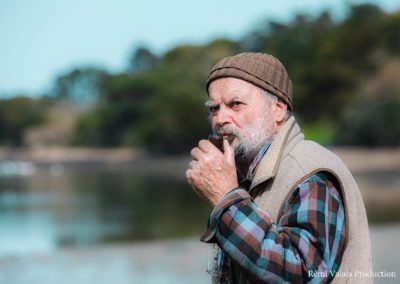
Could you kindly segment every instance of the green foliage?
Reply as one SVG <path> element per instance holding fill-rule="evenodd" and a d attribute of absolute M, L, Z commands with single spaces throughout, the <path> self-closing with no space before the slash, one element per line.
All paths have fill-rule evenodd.
<path fill-rule="evenodd" d="M 365 82 L 365 86 L 344 109 L 340 120 L 338 138 L 341 143 L 350 145 L 375 146 L 400 146 L 400 83 L 397 76 L 400 72 L 400 59 L 392 59 L 378 69 L 373 79 Z"/>
<path fill-rule="evenodd" d="M 150 70 L 150 71 L 155 69 L 158 62 L 158 58 L 147 49 L 144 47 L 138 47 L 134 52 L 130 59 L 128 70 L 133 73 L 138 72 L 146 71 Z"/>
<path fill-rule="evenodd" d="M 305 139 L 315 141 L 323 145 L 329 146 L 334 144 L 336 135 L 336 132 L 334 127 L 333 124 L 330 119 L 322 118 L 321 119 L 314 123 L 305 125 L 302 129 L 303 132 L 305 136 Z"/>
<path fill-rule="evenodd" d="M 343 143 L 348 145 L 375 146 L 400 146 L 400 99 L 394 96 L 391 96 L 385 100 L 381 100 L 380 98 L 368 97 L 358 98 L 348 106 L 349 107 L 344 114 L 341 127 L 343 130 L 339 134 L 339 138 Z"/>
<path fill-rule="evenodd" d="M 295 115 L 302 125 L 307 138 L 329 145 L 342 144 L 373 146 L 399 146 L 399 118 L 398 114 L 400 87 L 398 78 L 400 70 L 400 37 L 400 12 L 386 13 L 376 6 L 365 4 L 350 7 L 347 17 L 341 22 L 334 22 L 327 11 L 316 17 L 298 15 L 289 23 L 275 22 L 262 22 L 240 40 L 216 39 L 204 45 L 180 45 L 158 56 L 145 47 L 139 47 L 133 51 L 127 65 L 127 70 L 119 74 L 111 74 L 99 68 L 78 68 L 64 74 L 56 80 L 51 96 L 56 99 L 67 100 L 89 105 L 88 111 L 77 122 L 71 144 L 78 145 L 108 147 L 131 146 L 161 153 L 185 153 L 201 139 L 207 136 L 209 128 L 203 103 L 207 98 L 204 84 L 209 70 L 221 58 L 242 52 L 249 51 L 270 53 L 280 59 L 284 64 L 293 81 Z M 3 143 L 21 143 L 21 131 L 30 123 L 38 123 L 41 119 L 29 117 L 29 111 L 36 115 L 35 108 L 28 110 L 19 119 L 13 118 L 14 111 L 5 111 L 1 102 L 0 139 Z"/>
<path fill-rule="evenodd" d="M 147 74 L 143 74 L 133 77 L 126 74 L 122 74 L 108 77 L 103 83 L 103 87 L 101 91 L 104 95 L 95 108 L 90 112 L 84 115 L 77 124 L 72 144 L 77 145 L 100 146 L 117 146 L 125 143 L 125 139 L 126 131 L 134 126 L 142 120 L 144 111 L 143 106 L 144 102 L 154 93 L 154 88 L 152 75 Z"/>
<path fill-rule="evenodd" d="M 205 107 L 203 106 L 205 99 L 204 91 L 194 85 L 186 83 L 172 83 L 169 87 L 165 86 L 164 92 L 160 92 L 150 99 L 144 107 L 146 113 L 142 124 L 136 129 L 132 129 L 132 131 L 138 130 L 135 134 L 135 141 L 141 145 L 158 152 L 166 152 L 173 153 L 186 152 L 197 143 L 200 138 L 206 137 L 208 130 Z"/>
<path fill-rule="evenodd" d="M 144 148 L 151 151 L 173 153 L 186 152 L 209 132 L 203 102 L 207 99 L 204 84 L 209 69 L 221 58 L 241 52 L 248 51 L 267 52 L 276 56 L 283 62 L 292 78 L 294 85 L 294 102 L 295 114 L 303 124 L 306 137 L 329 145 L 337 143 L 369 145 L 398 145 L 397 134 L 382 133 L 382 124 L 387 125 L 391 133 L 398 131 L 398 118 L 393 110 L 397 107 L 397 99 L 358 99 L 358 95 L 365 81 L 372 81 L 382 63 L 388 61 L 399 54 L 399 30 L 400 20 L 399 13 L 389 14 L 372 5 L 360 5 L 352 7 L 347 18 L 338 23 L 333 22 L 329 13 L 325 12 L 314 18 L 304 15 L 298 15 L 290 23 L 267 22 L 260 25 L 241 40 L 217 39 L 203 46 L 180 45 L 157 57 L 148 49 L 140 47 L 133 52 L 127 73 L 109 76 L 102 79 L 101 90 L 102 97 L 92 112 L 83 116 L 76 129 L 74 142 L 78 144 L 102 146 L 112 146 L 125 145 Z"/>
<path fill-rule="evenodd" d="M 15 97 L 11 99 L 0 100 L 0 143 L 4 145 L 13 146 L 21 146 L 23 143 L 23 136 L 24 132 L 28 127 L 39 124 L 45 121 L 45 110 L 47 106 L 47 103 L 43 101 L 39 101 L 26 97 Z"/>
<path fill-rule="evenodd" d="M 91 104 L 101 97 L 102 85 L 108 75 L 106 71 L 96 68 L 89 67 L 87 68 L 77 68 L 67 73 L 62 75 L 57 78 L 52 92 L 51 97 L 58 99 L 66 100 L 77 103 L 82 104 Z"/>
<path fill-rule="evenodd" d="M 390 14 L 385 17 L 383 25 L 383 31 L 382 35 L 384 44 L 386 49 L 391 53 L 399 55 L 400 53 L 400 39 L 399 41 L 400 35 L 400 10 L 396 13 Z"/>
<path fill-rule="evenodd" d="M 139 147 L 160 153 L 181 153 L 186 152 L 197 143 L 199 139 L 207 136 L 209 129 L 204 102 L 207 98 L 204 81 L 208 71 L 216 61 L 222 57 L 236 53 L 238 49 L 236 44 L 228 40 L 217 40 L 203 48 L 189 45 L 180 46 L 169 51 L 163 57 L 151 62 L 156 64 L 150 68 L 144 67 L 147 63 L 140 65 L 137 61 L 130 73 L 110 76 L 102 84 L 102 98 L 92 112 L 82 117 L 76 128 L 73 144 L 79 145 L 104 146 L 116 146 L 121 145 Z M 139 53 L 148 57 L 151 53 L 142 49 L 135 52 L 133 57 L 137 59 Z"/>

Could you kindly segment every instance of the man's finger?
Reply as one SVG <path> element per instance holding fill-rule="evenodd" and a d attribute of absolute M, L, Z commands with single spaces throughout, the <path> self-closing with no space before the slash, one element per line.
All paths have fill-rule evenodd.
<path fill-rule="evenodd" d="M 224 151 L 224 155 L 227 159 L 227 161 L 231 164 L 235 164 L 234 151 L 233 147 L 230 145 L 228 139 L 224 139 L 223 142 Z"/>
<path fill-rule="evenodd" d="M 198 161 L 201 157 L 202 156 L 205 154 L 200 148 L 196 147 L 191 150 L 191 155 L 193 159 L 194 160 Z"/>
<path fill-rule="evenodd" d="M 193 160 L 189 163 L 188 167 L 190 167 L 188 168 L 192 170 L 195 166 L 197 162 L 198 161 Z"/>
<path fill-rule="evenodd" d="M 191 169 L 188 169 L 185 174 L 186 174 L 186 178 L 190 185 L 191 183 Z"/>
<path fill-rule="evenodd" d="M 203 151 L 207 153 L 208 152 L 213 151 L 215 147 L 214 147 L 212 143 L 208 140 L 202 139 L 204 140 L 200 140 L 198 146 L 199 144 L 199 148 Z"/>

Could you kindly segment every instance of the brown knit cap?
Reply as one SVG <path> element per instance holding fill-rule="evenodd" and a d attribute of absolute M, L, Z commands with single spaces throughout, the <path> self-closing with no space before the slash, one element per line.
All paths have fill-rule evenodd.
<path fill-rule="evenodd" d="M 277 59 L 271 55 L 260 53 L 241 53 L 236 55 L 224 58 L 217 63 L 211 70 L 208 77 L 206 86 L 207 92 L 211 82 L 217 79 L 225 77 L 233 77 L 247 81 L 259 87 L 280 98 L 287 104 L 289 109 L 293 111 L 292 102 L 292 83 L 282 63 Z"/>

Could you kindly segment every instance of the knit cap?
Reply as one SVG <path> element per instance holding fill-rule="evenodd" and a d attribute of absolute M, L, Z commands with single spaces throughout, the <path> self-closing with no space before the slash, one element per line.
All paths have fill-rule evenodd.
<path fill-rule="evenodd" d="M 244 80 L 253 84 L 280 98 L 287 104 L 289 109 L 293 111 L 292 102 L 292 83 L 282 63 L 276 58 L 271 55 L 262 53 L 241 53 L 236 55 L 224 58 L 217 63 L 211 70 L 208 77 L 206 85 L 207 91 L 211 82 L 217 79 L 225 77 L 232 77 Z"/>

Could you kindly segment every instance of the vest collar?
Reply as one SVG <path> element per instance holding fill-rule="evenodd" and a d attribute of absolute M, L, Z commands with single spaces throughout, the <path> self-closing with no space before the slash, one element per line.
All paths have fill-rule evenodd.
<path fill-rule="evenodd" d="M 255 173 L 249 190 L 266 181 L 275 176 L 279 167 L 280 163 L 285 155 L 290 152 L 297 143 L 304 139 L 304 135 L 301 133 L 300 128 L 295 119 L 292 115 L 285 123 L 276 135 L 270 147 L 264 156 L 260 161 L 259 164 L 255 170 Z"/>

